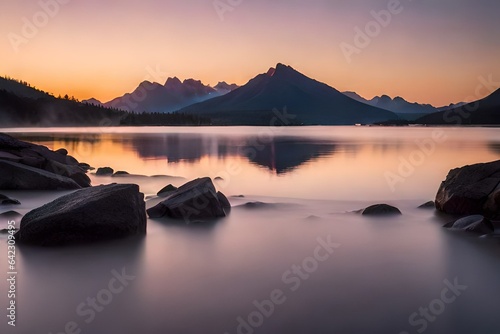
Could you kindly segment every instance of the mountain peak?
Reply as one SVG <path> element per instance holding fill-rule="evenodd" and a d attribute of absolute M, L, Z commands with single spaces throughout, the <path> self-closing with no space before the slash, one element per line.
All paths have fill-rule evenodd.
<path fill-rule="evenodd" d="M 272 77 L 275 73 L 276 71 L 276 69 L 272 67 L 268 70 L 267 75 Z"/>
<path fill-rule="evenodd" d="M 278 73 L 287 73 L 298 72 L 290 66 L 280 63 L 279 62 L 276 66 L 275 71 Z"/>
<path fill-rule="evenodd" d="M 173 85 L 177 86 L 182 84 L 182 82 L 176 77 L 169 77 L 166 82 L 165 85 L 166 86 L 173 86 Z"/>

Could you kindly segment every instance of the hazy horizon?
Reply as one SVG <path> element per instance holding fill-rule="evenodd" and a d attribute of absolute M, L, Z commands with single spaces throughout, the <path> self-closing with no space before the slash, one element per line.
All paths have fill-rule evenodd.
<path fill-rule="evenodd" d="M 84 3 L 62 0 L 23 1 L 1 4 L 0 29 L 5 36 L 0 43 L 5 60 L 0 63 L 0 73 L 23 80 L 56 95 L 70 94 L 79 99 L 95 98 L 106 101 L 131 91 L 143 80 L 162 82 L 168 77 L 193 78 L 214 86 L 219 81 L 242 84 L 280 62 L 291 66 L 308 76 L 342 91 L 354 91 L 366 98 L 383 94 L 401 96 L 411 102 L 428 103 L 438 106 L 488 95 L 489 91 L 476 92 L 480 77 L 497 79 L 500 75 L 497 60 L 500 48 L 497 38 L 500 31 L 496 16 L 500 8 L 500 4 L 493 1 L 443 1 L 439 2 L 402 0 L 382 1 L 357 0 L 344 3 L 320 0 L 310 1 L 211 1 L 199 0 L 177 1 L 147 1 L 139 4 L 133 1 L 88 1 Z M 360 37 L 358 27 L 366 36 Z"/>

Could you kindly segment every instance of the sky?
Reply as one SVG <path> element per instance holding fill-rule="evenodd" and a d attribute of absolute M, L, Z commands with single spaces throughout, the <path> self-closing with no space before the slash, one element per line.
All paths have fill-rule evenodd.
<path fill-rule="evenodd" d="M 486 96 L 490 91 L 484 81 L 500 82 L 500 19 L 500 0 L 236 0 L 17 0 L 0 2 L 0 74 L 27 81 L 39 88 L 57 95 L 69 94 L 81 99 L 93 97 L 105 102 L 132 90 L 145 79 L 162 83 L 169 77 L 194 78 L 212 86 L 221 81 L 242 84 L 279 63 L 287 64 L 306 75 L 342 91 L 355 91 L 366 99 L 378 95 L 401 96 L 412 102 L 429 103 L 439 106 L 453 102 L 474 100 Z"/>

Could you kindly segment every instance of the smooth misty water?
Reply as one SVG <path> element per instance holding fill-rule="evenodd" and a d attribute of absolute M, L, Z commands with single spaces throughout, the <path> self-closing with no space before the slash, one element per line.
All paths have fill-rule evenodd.
<path fill-rule="evenodd" d="M 78 159 L 96 167 L 107 166 L 141 175 L 119 178 L 92 176 L 93 184 L 116 182 L 137 182 L 148 197 L 169 183 L 179 185 L 198 176 L 224 177 L 216 185 L 228 195 L 245 195 L 230 198 L 233 208 L 230 216 L 213 224 L 185 226 L 150 219 L 146 238 L 64 249 L 18 248 L 18 325 L 14 330 L 1 321 L 0 333 L 60 333 L 69 321 L 75 321 L 83 333 L 238 333 L 238 318 L 244 318 L 256 327 L 240 329 L 240 333 L 417 333 L 427 324 L 424 333 L 499 333 L 500 318 L 496 316 L 500 305 L 499 240 L 452 233 L 440 227 L 453 218 L 415 207 L 432 198 L 450 168 L 472 163 L 495 160 L 500 157 L 500 131 L 492 128 L 445 129 L 421 128 L 313 127 L 273 129 L 272 128 L 230 128 L 51 129 L 37 134 L 18 129 L 13 135 L 55 148 L 65 147 Z M 91 319 L 86 299 L 105 295 L 113 270 L 120 271 L 136 277 Z M 402 210 L 404 216 L 384 219 L 368 219 L 349 212 L 379 202 L 394 204 Z M 1 192 L 23 201 L 23 206 L 14 208 L 22 214 L 61 195 L 54 192 Z M 439 302 L 446 281 L 455 281 L 468 287 L 450 304 Z M 282 293 L 272 313 L 260 317 L 254 304 L 269 299 L 274 289 Z M 426 322 L 419 314 L 409 323 L 409 316 L 430 304 L 437 315 Z M 6 273 L 6 238 L 2 235 L 0 265 Z M 0 304 L 7 307 L 6 280 L 0 282 Z M 331 254 L 317 247 L 329 239 L 336 244 Z M 239 206 L 253 200 L 273 204 L 256 208 Z M 305 265 L 310 273 L 292 273 L 293 265 Z M 147 205 L 152 206 L 157 199 L 151 196 Z M 392 186 L 385 178 L 392 172 Z M 323 261 L 313 260 L 315 252 Z"/>

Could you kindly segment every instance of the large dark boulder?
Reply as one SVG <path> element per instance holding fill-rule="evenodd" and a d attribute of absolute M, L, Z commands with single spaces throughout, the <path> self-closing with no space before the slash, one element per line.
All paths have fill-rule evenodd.
<path fill-rule="evenodd" d="M 91 187 L 90 180 L 86 174 L 87 169 L 80 166 L 80 163 L 74 158 L 68 155 L 66 150 L 61 149 L 55 152 L 50 150 L 46 147 L 21 141 L 4 134 L 0 134 L 0 158 L 3 168 L 0 172 L 0 189 L 18 189 L 35 190 L 44 189 L 48 190 L 61 189 L 75 189 L 81 187 Z M 57 175 L 73 180 L 80 187 L 74 187 L 62 186 L 56 182 L 46 182 L 47 178 L 55 179 Z M 25 175 L 27 171 L 31 171 L 29 179 L 33 186 L 32 186 L 25 180 L 21 180 L 20 175 Z M 18 170 L 13 169 L 12 166 L 18 167 Z M 7 182 L 1 182 L 9 179 L 11 179 Z"/>
<path fill-rule="evenodd" d="M 469 215 L 480 214 L 487 216 L 498 216 L 500 213 L 499 207 L 500 201 L 500 160 L 494 162 L 471 165 L 451 170 L 441 185 L 436 196 L 436 208 L 441 211 L 451 214 Z"/>
<path fill-rule="evenodd" d="M 15 234 L 17 242 L 45 246 L 52 246 L 69 245 L 79 243 L 92 242 L 145 234 L 147 221 L 145 208 L 144 195 L 139 192 L 139 186 L 132 184 L 113 184 L 83 189 L 57 199 L 39 208 L 33 210 L 24 216 L 20 225 L 20 230 Z"/>
<path fill-rule="evenodd" d="M 13 162 L 5 161 L 0 160 L 0 189 L 11 190 L 66 190 L 79 189 L 82 187 L 71 179 L 67 177 L 48 172 L 43 170 Z"/>
<path fill-rule="evenodd" d="M 223 195 L 218 195 L 214 185 L 210 178 L 206 177 L 191 181 L 183 185 L 173 192 L 164 200 L 157 205 L 151 208 L 147 211 L 150 218 L 159 218 L 164 216 L 176 219 L 183 219 L 187 222 L 203 219 L 211 219 L 221 217 L 225 217 L 228 203 L 224 201 Z"/>

